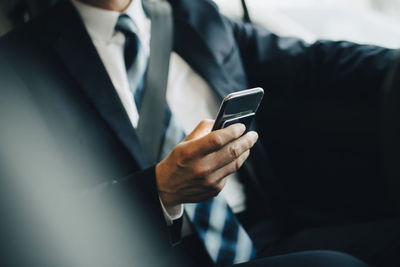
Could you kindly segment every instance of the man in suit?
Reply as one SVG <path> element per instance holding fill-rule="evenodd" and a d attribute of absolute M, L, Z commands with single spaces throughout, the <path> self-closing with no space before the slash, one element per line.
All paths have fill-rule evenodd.
<path fill-rule="evenodd" d="M 318 266 L 362 264 L 348 256 L 327 252 L 291 255 L 284 257 L 264 258 L 284 253 L 314 249 L 331 249 L 350 253 L 372 264 L 388 266 L 395 263 L 399 249 L 398 221 L 392 218 L 397 209 L 383 210 L 382 205 L 387 203 L 380 193 L 375 197 L 370 196 L 380 191 L 379 185 L 359 191 L 359 181 L 368 185 L 376 173 L 358 169 L 359 162 L 351 162 L 357 167 L 346 169 L 344 177 L 351 177 L 351 182 L 341 183 L 340 167 L 333 169 L 323 181 L 339 181 L 331 184 L 332 191 L 326 190 L 321 181 L 307 180 L 308 162 L 277 160 L 294 141 L 305 141 L 307 123 L 318 122 L 328 129 L 337 129 L 346 110 L 357 119 L 365 119 L 363 111 L 373 117 L 375 97 L 397 51 L 371 46 L 361 46 L 345 42 L 320 42 L 310 45 L 296 39 L 279 37 L 259 27 L 232 20 L 222 16 L 211 1 L 170 0 L 174 18 L 174 44 L 171 58 L 166 99 L 171 113 L 170 120 L 179 126 L 186 138 L 164 154 L 159 163 L 151 165 L 146 157 L 135 130 L 138 124 L 140 102 L 136 102 L 126 55 L 127 40 L 133 36 L 136 44 L 135 58 L 129 63 L 135 65 L 142 57 L 145 67 L 134 72 L 141 80 L 145 75 L 150 49 L 150 19 L 141 1 L 87 1 L 62 1 L 43 15 L 3 38 L 0 45 L 7 59 L 32 92 L 33 100 L 43 107 L 43 114 L 53 134 L 62 139 L 67 133 L 75 135 L 75 146 L 59 148 L 66 153 L 73 153 L 82 158 L 95 158 L 102 154 L 111 154 L 115 156 L 111 164 L 116 169 L 109 181 L 100 180 L 88 173 L 88 187 L 102 184 L 100 194 L 123 188 L 138 187 L 149 200 L 148 208 L 161 229 L 168 235 L 177 250 L 183 250 L 203 264 L 219 261 L 233 263 L 254 259 L 253 247 L 261 260 L 249 264 L 268 265 L 277 261 L 287 265 L 306 266 L 310 259 Z M 269 91 L 256 118 L 256 130 L 243 135 L 244 126 L 236 125 L 210 133 L 212 121 L 198 121 L 214 117 L 220 100 L 228 93 L 255 86 L 262 86 Z M 236 254 L 224 248 L 225 236 L 213 240 L 220 245 L 212 249 L 200 232 L 209 230 L 196 227 L 196 214 L 184 210 L 183 204 L 207 201 L 216 194 L 222 196 L 241 223 L 234 220 L 237 234 L 232 240 Z M 279 177 L 295 175 L 289 184 L 307 184 L 294 188 L 288 185 L 288 180 L 275 178 L 267 154 L 271 155 Z M 335 150 L 319 154 L 321 147 L 313 146 L 309 150 L 318 152 L 317 157 L 337 161 Z M 278 148 L 273 142 L 278 131 L 272 128 L 278 125 L 284 146 Z M 238 236 L 250 241 L 248 247 L 240 247 Z M 310 167 L 317 172 L 325 167 L 317 161 Z M 133 21 L 134 36 L 123 26 Z M 293 154 L 284 156 L 292 159 L 303 148 L 296 147 Z M 236 172 L 249 156 L 252 147 L 252 154 L 241 172 Z M 240 252 L 247 250 L 249 254 L 238 260 Z M 338 113 L 328 111 L 327 107 L 340 108 Z M 221 256 L 221 251 L 231 253 L 232 258 Z M 293 141 L 290 132 L 300 129 Z M 362 142 L 359 153 L 367 149 Z M 334 124 L 325 125 L 324 118 Z M 272 115 L 281 112 L 277 120 Z M 210 222 L 217 216 L 211 214 Z"/>

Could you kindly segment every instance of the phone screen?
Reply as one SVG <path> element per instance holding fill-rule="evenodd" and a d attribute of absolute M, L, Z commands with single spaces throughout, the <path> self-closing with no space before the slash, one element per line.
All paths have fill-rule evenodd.
<path fill-rule="evenodd" d="M 230 94 L 224 99 L 222 103 L 213 127 L 213 130 L 224 128 L 236 123 L 242 123 L 249 129 L 258 108 L 260 104 L 264 94 L 264 90 L 261 88 L 254 88 L 240 91 Z"/>

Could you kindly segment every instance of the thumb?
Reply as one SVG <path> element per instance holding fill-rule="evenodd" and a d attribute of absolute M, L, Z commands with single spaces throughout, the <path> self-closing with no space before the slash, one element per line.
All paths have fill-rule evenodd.
<path fill-rule="evenodd" d="M 190 134 L 185 137 L 184 141 L 187 141 L 200 138 L 210 133 L 214 124 L 214 120 L 202 120 Z"/>

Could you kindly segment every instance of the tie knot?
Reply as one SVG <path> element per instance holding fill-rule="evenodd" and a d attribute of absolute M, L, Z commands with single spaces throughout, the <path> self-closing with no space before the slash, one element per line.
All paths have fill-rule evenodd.
<path fill-rule="evenodd" d="M 134 22 L 129 16 L 125 14 L 121 14 L 119 17 L 115 27 L 116 30 L 121 32 L 125 35 L 126 41 L 125 39 L 124 54 L 125 64 L 127 69 L 130 69 L 135 60 L 138 53 L 140 49 L 140 43 L 137 34 L 138 28 Z"/>
<path fill-rule="evenodd" d="M 121 14 L 118 18 L 115 28 L 116 30 L 121 32 L 125 34 L 125 35 L 129 34 L 133 34 L 136 35 L 137 31 L 138 30 L 136 25 L 132 19 L 127 15 L 125 14 Z"/>

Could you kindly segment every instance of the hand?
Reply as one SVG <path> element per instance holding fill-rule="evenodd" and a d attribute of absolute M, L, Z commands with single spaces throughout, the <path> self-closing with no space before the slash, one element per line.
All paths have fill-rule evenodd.
<path fill-rule="evenodd" d="M 242 124 L 235 124 L 223 129 L 211 132 L 213 121 L 205 120 L 200 123 L 193 132 L 186 137 L 182 142 L 175 147 L 171 153 L 156 166 L 156 180 L 161 200 L 166 207 L 170 207 L 184 203 L 193 203 L 200 202 L 214 196 L 218 195 L 223 188 L 226 182 L 226 176 L 238 170 L 249 156 L 250 149 L 256 143 L 258 136 L 256 132 L 249 132 L 242 136 L 246 127 Z"/>

